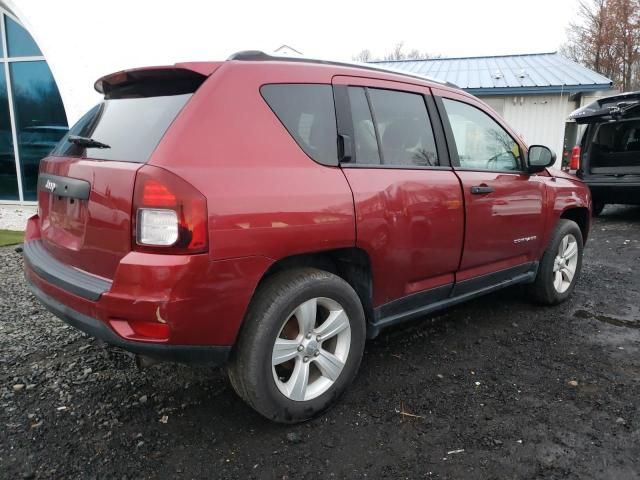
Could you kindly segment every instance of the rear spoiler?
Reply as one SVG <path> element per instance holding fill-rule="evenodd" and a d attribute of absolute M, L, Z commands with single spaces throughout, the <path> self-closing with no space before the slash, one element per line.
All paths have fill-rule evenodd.
<path fill-rule="evenodd" d="M 221 64 L 221 62 L 194 62 L 190 63 L 181 63 L 171 66 L 159 66 L 125 70 L 106 75 L 98 79 L 94 85 L 95 90 L 104 95 L 105 99 L 122 98 L 134 98 L 165 95 L 176 95 L 194 92 Z"/>
<path fill-rule="evenodd" d="M 610 120 L 617 120 L 623 117 L 631 115 L 640 115 L 640 110 L 637 109 L 640 107 L 640 92 L 630 92 L 623 94 L 617 95 L 600 99 L 590 104 L 576 110 L 569 115 L 569 119 L 574 121 L 579 124 L 592 123 Z"/>

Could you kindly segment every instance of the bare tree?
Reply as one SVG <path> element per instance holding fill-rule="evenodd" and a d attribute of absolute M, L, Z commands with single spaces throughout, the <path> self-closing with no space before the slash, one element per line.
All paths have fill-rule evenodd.
<path fill-rule="evenodd" d="M 610 6 L 615 16 L 615 20 L 610 27 L 613 34 L 615 56 L 619 59 L 622 89 L 626 90 L 637 87 L 640 83 L 640 78 L 633 76 L 640 62 L 640 0 L 609 0 Z"/>
<path fill-rule="evenodd" d="M 404 52 L 404 42 L 398 42 L 394 47 L 392 51 L 386 54 L 382 57 L 374 57 L 369 49 L 364 49 L 351 58 L 355 61 L 363 62 L 378 61 L 388 61 L 411 60 L 415 60 L 436 58 L 440 58 L 440 55 L 433 55 L 427 52 L 424 52 L 417 49 L 413 49 L 408 52 Z"/>
<path fill-rule="evenodd" d="M 405 60 L 406 59 L 406 55 L 403 51 L 403 42 L 398 42 L 400 43 L 397 43 L 392 51 L 384 56 L 384 60 L 391 61 Z"/>
<path fill-rule="evenodd" d="M 364 49 L 355 55 L 351 57 L 353 61 L 361 62 L 365 63 L 373 60 L 373 58 L 370 50 L 368 49 Z"/>
<path fill-rule="evenodd" d="M 568 57 L 612 79 L 615 84 L 626 90 L 640 87 L 640 4 L 640 0 L 581 0 L 578 12 L 578 21 L 570 24 L 568 28 L 568 42 L 560 51 Z"/>
<path fill-rule="evenodd" d="M 407 55 L 407 59 L 411 60 L 430 59 L 436 58 L 440 58 L 440 55 L 434 55 L 427 52 L 422 52 L 417 49 L 412 49 Z"/>
<path fill-rule="evenodd" d="M 404 50 L 404 42 L 400 42 L 395 45 L 394 49 L 383 57 L 383 60 L 389 61 L 408 60 L 418 60 L 423 59 L 438 58 L 440 55 L 433 55 L 427 52 L 422 52 L 417 49 L 413 49 L 407 53 Z"/>

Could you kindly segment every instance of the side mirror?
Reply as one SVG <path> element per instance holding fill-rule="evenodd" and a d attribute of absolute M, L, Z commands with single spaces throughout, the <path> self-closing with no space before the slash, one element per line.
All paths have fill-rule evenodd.
<path fill-rule="evenodd" d="M 556 155 L 552 150 L 545 146 L 541 145 L 533 145 L 529 147 L 527 160 L 529 173 L 535 173 L 543 171 L 545 168 L 553 166 L 556 160 Z"/>

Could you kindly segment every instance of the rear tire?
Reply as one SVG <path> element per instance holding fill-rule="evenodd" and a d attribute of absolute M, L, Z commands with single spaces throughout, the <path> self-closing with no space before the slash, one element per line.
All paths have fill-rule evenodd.
<path fill-rule="evenodd" d="M 531 294 L 535 301 L 542 304 L 549 305 L 559 304 L 567 299 L 573 291 L 581 271 L 583 251 L 583 242 L 582 233 L 579 227 L 575 222 L 565 219 L 560 219 L 549 244 L 541 260 L 536 278 L 531 287 Z"/>
<path fill-rule="evenodd" d="M 306 268 L 281 272 L 269 277 L 256 293 L 252 301 L 228 367 L 229 378 L 234 389 L 241 398 L 259 413 L 271 420 L 283 423 L 295 423 L 309 419 L 330 408 L 352 382 L 360 365 L 366 337 L 364 312 L 358 296 L 351 286 L 338 276 L 321 270 Z"/>

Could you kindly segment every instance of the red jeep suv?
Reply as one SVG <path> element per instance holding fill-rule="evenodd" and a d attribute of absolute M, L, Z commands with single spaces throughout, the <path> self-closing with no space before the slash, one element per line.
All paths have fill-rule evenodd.
<path fill-rule="evenodd" d="M 546 146 L 527 146 L 488 106 L 452 85 L 370 67 L 294 58 L 279 58 L 251 51 L 238 53 L 223 62 L 188 63 L 123 71 L 100 78 L 94 86 L 105 99 L 81 118 L 39 167 L 38 214 L 29 220 L 24 247 L 26 277 L 35 296 L 56 315 L 74 327 L 145 358 L 225 364 L 235 391 L 258 412 L 278 422 L 303 421 L 330 407 L 355 377 L 367 338 L 374 338 L 382 329 L 511 285 L 527 283 L 534 298 L 547 305 L 564 301 L 574 289 L 591 220 L 589 190 L 575 177 L 548 168 L 556 158 Z"/>

